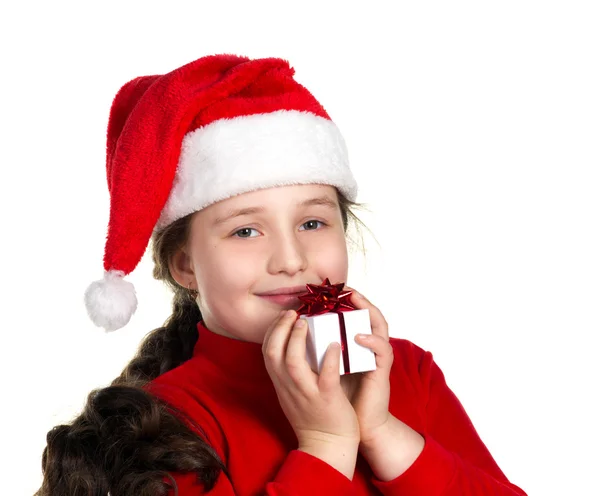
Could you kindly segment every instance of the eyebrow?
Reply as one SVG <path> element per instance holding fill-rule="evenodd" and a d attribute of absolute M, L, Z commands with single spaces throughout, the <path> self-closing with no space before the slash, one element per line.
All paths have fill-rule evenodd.
<path fill-rule="evenodd" d="M 265 212 L 264 207 L 247 207 L 244 208 L 232 210 L 223 216 L 216 218 L 213 224 L 215 226 L 237 217 Z M 335 210 L 338 210 L 338 203 L 327 196 L 311 198 L 300 202 L 295 206 L 298 208 L 316 205 L 325 206 Z"/>

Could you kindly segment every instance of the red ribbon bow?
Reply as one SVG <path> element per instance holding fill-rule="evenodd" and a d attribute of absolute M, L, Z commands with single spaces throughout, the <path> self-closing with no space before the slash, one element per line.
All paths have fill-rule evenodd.
<path fill-rule="evenodd" d="M 351 291 L 343 291 L 345 283 L 331 284 L 327 277 L 321 285 L 307 284 L 308 292 L 297 297 L 304 303 L 296 312 L 300 315 L 314 316 L 330 312 L 337 313 L 339 318 L 342 356 L 345 374 L 350 373 L 350 369 L 345 322 L 340 312 L 356 309 L 356 306 L 351 303 L 349 299 L 352 293 Z"/>
<path fill-rule="evenodd" d="M 343 291 L 345 283 L 331 284 L 327 277 L 321 285 L 307 284 L 308 292 L 297 297 L 304 303 L 296 312 L 300 315 L 314 316 L 330 312 L 337 313 L 356 309 L 355 305 L 352 304 L 349 299 L 352 291 Z"/>

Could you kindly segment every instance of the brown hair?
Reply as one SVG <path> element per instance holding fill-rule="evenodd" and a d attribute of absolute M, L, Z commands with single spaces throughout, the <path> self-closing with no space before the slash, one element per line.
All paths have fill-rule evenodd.
<path fill-rule="evenodd" d="M 176 221 L 152 237 L 153 277 L 164 282 L 174 291 L 172 314 L 163 326 L 150 332 L 141 343 L 135 356 L 110 386 L 94 390 L 89 394 L 83 410 L 70 424 L 56 426 L 47 433 L 47 445 L 42 454 L 43 483 L 35 496 L 107 496 L 123 496 L 133 494 L 144 496 L 166 495 L 174 482 L 168 473 L 176 472 L 195 472 L 206 491 L 212 489 L 222 469 L 228 476 L 226 468 L 213 449 L 186 426 L 182 419 L 192 422 L 183 414 L 148 393 L 142 386 L 162 374 L 180 365 L 191 358 L 197 339 L 197 324 L 202 318 L 198 305 L 187 289 L 180 286 L 171 276 L 168 263 L 173 254 L 186 243 L 193 213 Z M 338 199 L 342 216 L 344 231 L 348 234 L 349 219 L 357 226 L 364 226 L 351 209 L 361 205 L 348 200 L 338 192 Z"/>

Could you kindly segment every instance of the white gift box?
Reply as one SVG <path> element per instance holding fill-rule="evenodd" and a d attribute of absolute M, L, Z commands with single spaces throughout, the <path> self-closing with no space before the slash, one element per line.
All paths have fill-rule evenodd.
<path fill-rule="evenodd" d="M 356 343 L 355 338 L 356 334 L 372 334 L 368 309 L 360 309 L 334 313 L 327 313 L 314 316 L 299 316 L 307 321 L 308 329 L 306 356 L 313 372 L 320 373 L 325 353 L 331 342 L 338 342 L 342 348 L 340 359 L 340 375 L 345 375 L 340 320 L 341 315 L 346 332 L 347 354 L 349 361 L 349 373 L 372 371 L 376 369 L 375 355 L 371 350 Z"/>

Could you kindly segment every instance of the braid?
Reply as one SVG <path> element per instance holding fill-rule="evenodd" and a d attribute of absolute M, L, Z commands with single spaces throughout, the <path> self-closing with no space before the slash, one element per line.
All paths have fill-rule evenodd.
<path fill-rule="evenodd" d="M 198 337 L 197 330 L 197 324 L 202 318 L 198 305 L 185 291 L 177 290 L 173 302 L 173 313 L 165 323 L 165 325 L 149 333 L 141 344 L 136 355 L 119 376 L 112 383 L 113 385 L 132 384 L 143 384 L 180 365 L 191 357 Z"/>
<path fill-rule="evenodd" d="M 171 480 L 169 472 L 196 472 L 198 480 L 207 491 L 213 487 L 221 471 L 228 472 L 215 451 L 183 423 L 181 416 L 194 423 L 188 418 L 141 387 L 159 375 L 183 363 L 191 357 L 197 338 L 197 323 L 202 318 L 197 304 L 184 290 L 175 293 L 173 304 L 173 313 L 163 327 L 154 330 L 144 339 L 135 357 L 108 387 L 94 390 L 89 394 L 83 412 L 69 425 L 58 425 L 47 434 L 47 444 L 42 457 L 44 481 L 36 496 L 105 496 L 109 491 L 112 496 L 124 496 L 134 494 L 142 496 L 166 496 L 172 485 L 164 480 Z"/>

